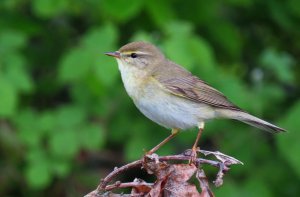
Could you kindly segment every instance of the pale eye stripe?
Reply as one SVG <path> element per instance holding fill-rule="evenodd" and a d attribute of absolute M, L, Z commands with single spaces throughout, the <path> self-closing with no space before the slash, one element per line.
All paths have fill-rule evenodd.
<path fill-rule="evenodd" d="M 123 55 L 129 56 L 133 53 L 135 53 L 139 55 L 150 55 L 150 54 L 146 52 L 136 51 L 127 51 L 122 53 L 125 54 Z"/>

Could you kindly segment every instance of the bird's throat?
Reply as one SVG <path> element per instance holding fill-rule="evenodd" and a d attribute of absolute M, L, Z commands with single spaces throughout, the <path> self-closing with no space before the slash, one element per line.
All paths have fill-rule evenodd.
<path fill-rule="evenodd" d="M 129 96 L 134 99 L 138 97 L 143 91 L 144 85 L 147 80 L 147 73 L 143 70 L 128 64 L 119 59 L 117 59 L 118 65 L 121 75 L 122 80 L 126 90 Z"/>

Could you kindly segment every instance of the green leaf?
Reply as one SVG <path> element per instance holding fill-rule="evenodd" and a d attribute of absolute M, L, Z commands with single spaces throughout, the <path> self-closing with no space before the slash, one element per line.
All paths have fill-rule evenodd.
<path fill-rule="evenodd" d="M 171 23 L 166 26 L 166 31 L 169 35 L 169 37 L 164 43 L 164 48 L 168 58 L 181 65 L 185 67 L 190 69 L 195 63 L 195 59 L 194 57 L 190 55 L 190 50 L 189 39 L 191 39 L 192 35 L 192 28 L 190 24 L 186 23 Z"/>
<path fill-rule="evenodd" d="M 102 100 L 103 96 L 100 98 L 98 97 L 98 93 L 103 93 L 99 95 L 105 95 L 102 87 L 101 84 L 95 82 L 88 83 L 88 85 L 85 83 L 76 84 L 76 86 L 73 86 L 70 93 L 72 98 L 76 103 L 87 111 L 90 112 L 90 109 L 101 110 L 103 109 L 99 108 L 101 109 L 95 109 L 97 105 L 103 104 L 107 107 L 106 103 L 102 103 L 101 98 Z M 92 87 L 88 86 L 91 85 L 90 84 L 94 86 Z M 93 78 L 91 77 L 89 80 L 90 80 Z M 93 80 L 94 81 L 94 77 Z"/>
<path fill-rule="evenodd" d="M 249 0 L 226 0 L 226 2 L 235 6 L 244 7 L 248 7 L 254 4 L 255 1 Z"/>
<path fill-rule="evenodd" d="M 260 103 L 262 104 L 260 109 L 271 109 L 271 110 L 266 111 L 269 112 L 270 114 L 273 113 L 277 111 L 272 112 L 274 111 L 272 109 L 277 110 L 275 109 L 274 108 L 274 104 L 277 105 L 281 103 L 285 98 L 285 91 L 279 84 L 275 84 L 275 83 L 273 84 L 263 84 L 260 88 L 255 94 L 260 97 L 256 98 L 260 100 L 257 101 L 258 105 Z M 273 102 L 270 102 L 271 101 Z M 278 111 L 278 108 L 277 109 Z"/>
<path fill-rule="evenodd" d="M 205 26 L 209 26 L 216 23 L 214 23 L 215 18 L 220 17 L 216 14 L 220 8 L 220 3 L 217 2 L 219 1 L 194 1 L 191 3 L 183 3 L 179 1 L 178 0 L 179 5 L 177 6 L 178 8 L 178 12 L 176 9 L 176 15 L 177 17 L 179 12 L 183 19 L 203 27 Z M 194 11 L 190 11 L 192 10 L 196 10 L 196 12 Z"/>
<path fill-rule="evenodd" d="M 112 1 L 108 0 L 103 0 L 102 3 L 102 10 L 116 19 L 120 21 L 126 21 L 137 14 L 140 10 L 143 5 L 143 2 L 145 1 L 137 0 L 133 0 L 129 1 L 125 0 L 116 0 Z"/>
<path fill-rule="evenodd" d="M 17 8 L 20 3 L 21 0 L 2 0 L 0 3 L 0 8 L 2 8 L 2 7 L 9 10 L 13 10 Z"/>
<path fill-rule="evenodd" d="M 49 149 L 53 157 L 69 159 L 74 157 L 78 152 L 80 148 L 79 137 L 76 130 L 72 130 L 59 130 L 53 131 L 52 135 L 50 136 L 49 137 Z"/>
<path fill-rule="evenodd" d="M 151 35 L 146 32 L 142 31 L 139 31 L 135 33 L 130 40 L 132 41 L 130 42 L 139 41 L 144 41 L 152 43 L 154 42 L 154 40 L 151 36 Z"/>
<path fill-rule="evenodd" d="M 171 23 L 167 25 L 165 30 L 169 37 L 166 40 L 163 45 L 168 58 L 179 64 L 184 66 L 189 69 L 196 67 L 203 72 L 204 71 L 209 71 L 213 68 L 215 64 L 214 59 L 214 55 L 211 46 L 203 39 L 193 34 L 192 30 L 192 26 L 188 23 L 182 23 L 176 22 L 178 23 Z"/>
<path fill-rule="evenodd" d="M 18 101 L 18 97 L 17 92 L 14 86 L 7 80 L 0 75 L 0 117 L 7 117 L 12 116 L 16 112 Z"/>
<path fill-rule="evenodd" d="M 28 93 L 32 91 L 33 89 L 33 82 L 31 78 L 28 73 L 25 69 L 25 62 L 24 58 L 20 55 L 16 54 L 10 54 L 5 57 L 5 64 L 4 62 L 5 70 L 5 74 L 8 80 L 20 91 L 22 91 Z"/>
<path fill-rule="evenodd" d="M 36 147 L 40 147 L 44 134 L 38 127 L 38 120 L 37 122 L 38 117 L 37 113 L 30 109 L 24 109 L 18 113 L 14 118 L 14 122 L 16 127 L 18 131 L 18 137 L 26 147 L 32 147 L 32 148 Z"/>
<path fill-rule="evenodd" d="M 86 76 L 90 70 L 92 65 L 92 54 L 89 53 L 86 49 L 82 47 L 79 47 L 72 50 L 66 54 L 61 61 L 59 68 L 59 77 L 62 81 L 73 82 L 80 80 Z"/>
<path fill-rule="evenodd" d="M 88 75 L 95 74 L 102 83 L 106 86 L 111 86 L 118 77 L 118 70 L 116 64 L 113 59 L 104 55 L 104 52 L 116 50 L 115 45 L 117 38 L 117 31 L 115 27 L 109 24 L 100 28 L 92 29 L 82 38 L 81 42 L 79 47 L 75 48 L 68 53 L 61 61 L 59 71 L 59 75 L 61 80 L 65 81 L 74 82 L 78 81 L 85 80 Z"/>
<path fill-rule="evenodd" d="M 89 125 L 84 128 L 80 129 L 79 133 L 80 137 L 80 140 L 84 149 L 91 150 L 95 150 L 99 149 L 99 147 L 103 146 L 103 145 L 105 141 L 103 129 L 100 125 Z"/>
<path fill-rule="evenodd" d="M 285 6 L 284 2 L 286 1 L 268 1 L 268 7 L 270 14 L 272 20 L 281 28 L 288 31 L 292 30 L 296 24 L 295 24 L 293 20 L 291 20 L 290 10 L 286 9 L 285 10 Z"/>
<path fill-rule="evenodd" d="M 175 38 L 170 39 L 165 42 L 164 46 L 167 56 L 175 62 L 179 64 L 188 69 L 191 69 L 195 64 L 195 59 L 189 55 L 189 47 L 187 41 L 188 40 L 184 37 L 177 38 L 173 37 Z"/>
<path fill-rule="evenodd" d="M 267 183 L 263 181 L 262 176 L 261 178 L 260 174 L 258 174 L 248 178 L 246 182 L 244 184 L 242 188 L 243 191 L 240 193 L 244 194 L 242 196 L 248 197 L 252 197 L 253 195 L 251 191 L 255 191 L 255 196 L 258 197 L 266 197 L 273 196 L 271 192 L 273 191 L 271 190 L 270 190 Z"/>
<path fill-rule="evenodd" d="M 32 8 L 35 14 L 39 16 L 49 18 L 53 16 L 57 15 L 68 9 L 69 3 L 69 1 L 67 0 L 33 0 L 32 4 Z"/>
<path fill-rule="evenodd" d="M 43 151 L 38 150 L 34 149 L 34 150 L 29 152 L 28 157 L 27 155 L 28 162 L 27 166 L 25 168 L 25 177 L 30 187 L 34 189 L 43 189 L 45 188 L 51 183 L 52 179 L 52 173 L 51 168 L 49 164 L 49 162 L 46 156 Z"/>
<path fill-rule="evenodd" d="M 16 126 L 18 130 L 29 129 L 33 127 L 32 123 L 35 123 L 36 118 L 36 114 L 33 110 L 24 108 L 24 109 L 19 112 L 15 117 L 13 120 L 14 125 Z"/>
<path fill-rule="evenodd" d="M 123 139 L 123 142 L 127 142 L 125 144 L 125 157 L 127 161 L 131 161 L 135 160 L 141 156 L 145 150 L 150 149 L 151 145 L 151 137 L 153 140 L 154 135 L 151 135 L 150 131 L 147 126 L 143 124 L 144 123 L 140 121 L 138 122 L 133 123 L 135 124 L 131 124 L 130 130 L 131 136 L 125 139 Z"/>
<path fill-rule="evenodd" d="M 299 141 L 300 137 L 300 132 L 298 132 L 298 128 L 300 128 L 300 123 L 299 119 L 300 115 L 300 99 L 288 112 L 281 122 L 281 124 L 279 124 L 289 132 L 285 133 L 284 133 L 276 137 L 278 147 L 281 154 L 283 158 L 285 158 L 290 165 L 291 165 L 294 170 L 296 175 L 300 178 L 300 159 L 299 155 L 300 145 Z"/>
<path fill-rule="evenodd" d="M 41 131 L 50 132 L 54 131 L 56 126 L 56 118 L 53 112 L 49 111 L 45 111 L 47 112 L 41 112 L 38 119 L 37 123 L 39 128 Z"/>
<path fill-rule="evenodd" d="M 23 108 L 19 113 L 14 116 L 14 125 L 20 130 L 25 129 L 29 129 L 36 128 L 36 120 L 37 116 L 36 112 L 32 109 L 28 108 Z"/>
<path fill-rule="evenodd" d="M 126 143 L 125 146 L 125 155 L 126 161 L 133 161 L 139 158 L 143 153 L 145 149 L 145 145 L 149 145 L 149 143 L 147 144 L 145 144 L 145 140 L 139 136 L 133 135 L 135 136 L 130 137 Z"/>
<path fill-rule="evenodd" d="M 278 52 L 275 50 L 271 48 L 267 48 L 262 52 L 260 60 L 261 64 L 271 72 L 272 72 L 283 82 L 287 82 L 291 83 L 294 79 L 294 73 L 292 67 L 294 64 L 294 58 L 289 54 L 285 52 Z"/>
<path fill-rule="evenodd" d="M 118 78 L 119 74 L 117 66 L 115 61 L 113 58 L 105 56 L 103 53 L 111 50 L 115 51 L 117 50 L 116 45 L 117 38 L 118 36 L 117 31 L 115 27 L 111 25 L 107 25 L 100 28 L 91 30 L 87 36 L 84 40 L 86 46 L 91 49 L 91 54 L 92 52 L 94 56 L 93 63 L 93 70 L 100 81 L 106 86 L 110 86 L 114 85 L 114 83 Z M 99 43 L 101 44 L 94 44 Z"/>
<path fill-rule="evenodd" d="M 12 30 L 4 30 L 0 31 L 0 56 L 3 52 L 4 54 L 12 51 L 13 50 L 17 50 L 25 46 L 27 41 L 27 37 L 22 33 L 18 31 Z"/>
<path fill-rule="evenodd" d="M 45 162 L 39 162 L 29 165 L 26 169 L 25 176 L 30 187 L 34 189 L 43 189 L 47 187 L 51 182 L 52 176 L 49 170 L 49 167 L 47 163 Z"/>
<path fill-rule="evenodd" d="M 109 128 L 108 137 L 113 143 L 119 144 L 123 144 L 124 139 L 127 139 L 129 134 L 129 132 L 125 132 L 123 131 L 123 127 L 126 128 L 130 128 L 131 126 L 130 122 L 131 122 L 132 119 L 129 118 L 132 116 L 128 116 L 125 110 L 122 110 L 121 108 L 117 108 L 120 109 L 119 116 L 116 116 L 114 119 L 114 124 L 111 124 Z M 120 128 L 119 124 L 123 126 Z"/>
<path fill-rule="evenodd" d="M 51 168 L 54 174 L 55 174 L 60 177 L 66 177 L 69 173 L 71 169 L 71 165 L 70 161 L 63 159 L 54 159 L 56 160 L 52 160 L 50 164 L 51 164 Z"/>
<path fill-rule="evenodd" d="M 98 28 L 94 28 L 90 29 L 87 33 L 82 39 L 81 43 L 85 48 L 89 48 L 93 51 L 93 55 L 96 57 L 99 55 L 103 55 L 102 51 L 101 50 L 109 48 L 110 49 L 114 46 L 117 40 L 118 35 L 116 27 L 111 24 L 107 24 Z"/>
<path fill-rule="evenodd" d="M 244 195 L 241 195 L 240 186 L 235 183 L 234 181 L 230 180 L 227 179 L 223 186 L 214 191 L 215 196 L 222 196 L 239 197 Z"/>
<path fill-rule="evenodd" d="M 18 136 L 23 143 L 27 147 L 39 147 L 41 142 L 42 142 L 42 136 L 39 130 L 32 129 L 28 129 L 24 128 L 25 129 L 20 130 Z"/>
<path fill-rule="evenodd" d="M 226 21 L 222 20 L 218 21 L 213 21 L 219 25 L 214 25 L 208 26 L 210 33 L 212 36 L 213 41 L 217 44 L 217 46 L 221 48 L 224 53 L 222 55 L 226 54 L 235 59 L 239 57 L 240 55 L 241 50 L 243 42 L 240 33 L 237 28 L 238 27 L 234 26 Z"/>
<path fill-rule="evenodd" d="M 244 109 L 250 109 L 256 104 L 252 102 L 254 98 L 249 90 L 243 83 L 240 79 L 233 75 L 228 75 L 230 74 L 223 72 L 220 69 L 219 71 L 215 76 L 215 80 L 217 81 L 213 82 L 217 85 L 219 90 L 225 94 L 232 102 L 241 107 Z M 223 79 L 223 83 L 219 83 L 219 79 Z"/>
<path fill-rule="evenodd" d="M 290 0 L 286 1 L 286 2 L 289 9 L 288 10 L 294 14 L 294 16 L 298 17 L 299 19 L 300 17 L 300 2 L 297 0 Z"/>
<path fill-rule="evenodd" d="M 60 108 L 59 108 L 55 115 L 58 128 L 66 128 L 68 129 L 75 128 L 86 120 L 87 116 L 86 111 L 79 106 L 64 106 Z"/>
<path fill-rule="evenodd" d="M 149 13 L 149 15 L 155 23 L 159 26 L 163 27 L 170 22 L 174 17 L 175 19 L 175 15 L 172 8 L 172 4 L 169 1 L 165 0 L 152 0 L 150 1 L 146 1 L 146 8 Z"/>
<path fill-rule="evenodd" d="M 190 50 L 190 56 L 192 56 L 195 58 L 196 64 L 199 70 L 204 71 L 212 71 L 212 70 L 215 66 L 215 59 L 214 54 L 212 48 L 208 42 L 202 38 L 200 37 L 194 37 L 189 40 L 190 47 L 189 52 Z"/>

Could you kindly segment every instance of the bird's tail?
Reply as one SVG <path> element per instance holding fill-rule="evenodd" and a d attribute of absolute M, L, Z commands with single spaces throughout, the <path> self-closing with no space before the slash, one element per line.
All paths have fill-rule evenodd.
<path fill-rule="evenodd" d="M 241 111 L 224 110 L 220 110 L 219 113 L 221 116 L 222 117 L 230 118 L 233 119 L 238 120 L 250 125 L 261 129 L 269 132 L 274 133 L 285 132 L 286 130 L 270 123 L 261 119 L 258 118 L 245 112 Z"/>

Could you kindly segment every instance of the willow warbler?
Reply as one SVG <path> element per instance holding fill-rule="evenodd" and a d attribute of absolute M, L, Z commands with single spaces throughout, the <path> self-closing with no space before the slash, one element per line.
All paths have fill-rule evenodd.
<path fill-rule="evenodd" d="M 117 61 L 118 65 L 125 88 L 128 94 L 132 99 L 137 108 L 148 118 L 162 126 L 172 129 L 172 134 L 162 142 L 151 150 L 149 153 L 153 153 L 161 146 L 177 134 L 179 130 L 183 130 L 197 126 L 199 130 L 197 138 L 192 150 L 196 151 L 198 141 L 204 126 L 205 121 L 216 118 L 223 118 L 239 120 L 252 126 L 274 133 L 285 131 L 285 130 L 252 115 L 241 109 L 228 100 L 221 92 L 215 89 L 197 77 L 191 74 L 188 70 L 166 58 L 162 52 L 152 44 L 144 42 L 132 42 L 121 47 L 118 51 L 105 53 L 106 55 L 114 57 Z"/>

